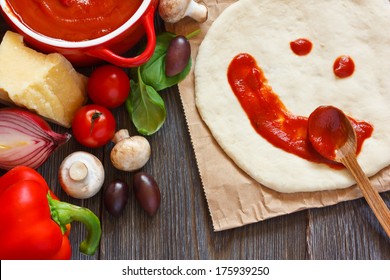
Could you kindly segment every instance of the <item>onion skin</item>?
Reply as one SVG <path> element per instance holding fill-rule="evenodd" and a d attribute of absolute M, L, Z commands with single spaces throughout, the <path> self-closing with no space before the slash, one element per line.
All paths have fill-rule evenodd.
<path fill-rule="evenodd" d="M 39 116 L 29 111 L 18 108 L 0 108 L 0 169 L 10 170 L 14 167 L 22 165 L 36 169 L 44 163 L 56 148 L 66 143 L 71 137 L 70 133 L 61 134 L 54 132 L 46 121 Z"/>

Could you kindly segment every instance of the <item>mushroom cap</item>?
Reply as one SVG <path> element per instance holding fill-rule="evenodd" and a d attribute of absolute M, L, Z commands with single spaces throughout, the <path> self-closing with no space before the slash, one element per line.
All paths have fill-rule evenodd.
<path fill-rule="evenodd" d="M 123 139 L 116 144 L 111 151 L 110 156 L 112 164 L 118 169 L 124 171 L 132 171 L 137 170 L 144 166 L 150 158 L 151 152 L 151 148 L 148 140 L 144 137 L 138 135 Z"/>
<path fill-rule="evenodd" d="M 59 181 L 62 188 L 69 196 L 80 199 L 85 199 L 93 196 L 98 193 L 102 186 L 105 178 L 104 168 L 100 160 L 95 156 L 89 153 L 80 151 L 71 154 L 64 159 L 59 169 Z"/>
<path fill-rule="evenodd" d="M 191 0 L 160 0 L 158 10 L 161 17 L 164 21 L 173 23 L 178 21 L 185 16 L 185 14 L 188 4 Z"/>

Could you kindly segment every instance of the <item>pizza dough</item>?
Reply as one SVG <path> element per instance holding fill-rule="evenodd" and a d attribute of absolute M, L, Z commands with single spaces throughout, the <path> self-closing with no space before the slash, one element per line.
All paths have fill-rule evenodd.
<path fill-rule="evenodd" d="M 307 0 L 284 1 L 280 0 L 242 0 L 233 4 L 222 13 L 212 25 L 200 47 L 195 66 L 195 83 L 196 105 L 201 116 L 209 128 L 213 136 L 229 157 L 243 170 L 261 184 L 280 192 L 302 192 L 337 189 L 349 187 L 355 183 L 351 175 L 345 170 L 334 170 L 323 164 L 312 163 L 275 147 L 256 133 L 230 87 L 227 80 L 227 68 L 234 56 L 244 52 L 252 55 L 264 72 L 265 76 L 288 110 L 295 115 L 308 116 L 317 106 L 330 105 L 336 106 L 355 119 L 367 121 L 374 126 L 373 135 L 365 141 L 358 160 L 366 174 L 371 176 L 390 164 L 390 81 L 388 77 L 390 72 L 390 33 L 386 31 L 390 25 L 390 4 L 388 0 L 323 1 Z M 355 72 L 351 77 L 343 79 L 336 78 L 332 69 L 334 60 L 341 55 L 350 55 L 355 63 Z M 299 38 L 308 38 L 313 44 L 313 50 L 306 56 L 297 56 L 291 51 L 289 42 Z"/>

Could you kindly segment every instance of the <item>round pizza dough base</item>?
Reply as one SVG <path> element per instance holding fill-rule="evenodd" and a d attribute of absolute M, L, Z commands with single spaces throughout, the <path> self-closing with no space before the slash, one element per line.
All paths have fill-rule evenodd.
<path fill-rule="evenodd" d="M 388 0 L 331 1 L 299 0 L 292 1 L 274 0 L 242 0 L 233 4 L 220 15 L 210 28 L 199 49 L 195 67 L 195 84 L 196 104 L 200 114 L 218 143 L 231 159 L 250 176 L 263 185 L 280 192 L 304 192 L 336 189 L 349 187 L 355 183 L 351 175 L 345 170 L 334 170 L 323 164 L 312 163 L 275 147 L 256 133 L 227 82 L 227 69 L 233 57 L 240 53 L 246 52 L 254 56 L 269 82 L 289 111 L 296 115 L 307 116 L 320 105 L 334 105 L 357 120 L 364 120 L 374 125 L 374 131 L 372 137 L 365 141 L 358 160 L 366 174 L 371 176 L 390 164 L 390 81 L 388 77 L 390 72 L 390 33 L 386 31 L 390 25 L 390 4 Z M 336 78 L 332 68 L 334 60 L 342 54 L 350 55 L 355 63 L 355 72 L 351 77 L 343 79 Z M 308 38 L 313 44 L 313 50 L 306 56 L 297 56 L 291 51 L 289 43 L 297 38 Z"/>

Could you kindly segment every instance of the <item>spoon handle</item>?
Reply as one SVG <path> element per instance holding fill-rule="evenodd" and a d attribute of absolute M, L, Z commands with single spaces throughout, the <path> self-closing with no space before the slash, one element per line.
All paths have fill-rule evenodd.
<path fill-rule="evenodd" d="M 352 154 L 344 157 L 341 161 L 348 169 L 352 174 L 356 180 L 361 191 L 367 202 L 373 211 L 378 220 L 389 237 L 390 237 L 390 211 L 389 209 L 379 194 L 379 193 L 371 184 L 368 178 L 358 163 L 356 157 Z"/>

